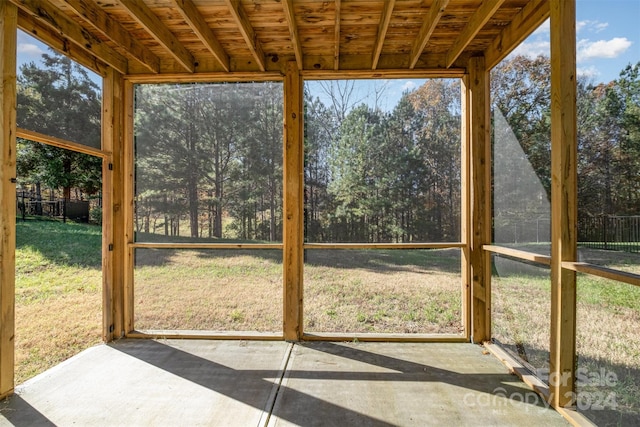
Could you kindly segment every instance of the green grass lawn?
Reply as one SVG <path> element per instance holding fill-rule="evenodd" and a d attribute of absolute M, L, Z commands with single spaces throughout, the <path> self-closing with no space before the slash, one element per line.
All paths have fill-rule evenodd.
<path fill-rule="evenodd" d="M 93 225 L 31 220 L 25 221 L 17 220 L 16 257 L 16 383 L 20 383 L 94 344 L 100 342 L 101 320 L 101 228 Z"/>
<path fill-rule="evenodd" d="M 579 273 L 577 280 L 577 329 L 576 345 L 578 357 L 579 380 L 577 384 L 578 409 L 598 425 L 640 425 L 640 336 L 637 329 L 640 324 L 640 287 L 625 284 Z M 521 262 L 501 260 L 496 265 L 492 282 L 493 336 L 511 351 L 542 372 L 549 370 L 550 296 L 550 282 L 548 269 L 529 266 L 523 267 Z M 605 261 L 601 263 L 612 268 L 624 266 L 626 270 L 640 273 L 640 254 L 621 254 L 596 250 L 587 255 Z M 616 379 L 607 383 L 597 381 L 598 376 L 602 377 L 602 372 L 609 374 Z"/>
<path fill-rule="evenodd" d="M 460 250 L 308 250 L 305 257 L 304 288 L 305 332 L 322 332 L 461 333 Z M 17 223 L 16 278 L 16 378 L 19 383 L 100 341 L 101 318 L 101 228 L 92 225 L 31 220 Z M 136 329 L 166 329 L 282 332 L 282 259 L 280 250 L 177 250 L 137 249 L 136 254 L 134 313 Z M 585 410 L 589 417 L 601 424 L 624 424 L 640 422 L 640 340 L 637 330 L 640 320 L 640 288 L 585 275 L 578 275 L 577 366 L 593 373 L 602 369 L 615 373 L 618 381 L 609 388 L 580 383 L 577 390 L 594 399 L 616 393 L 616 410 Z M 493 285 L 493 335 L 536 368 L 548 368 L 550 289 L 548 270 L 530 266 L 514 268 L 496 264 Z M 640 272 L 640 255 L 596 251 L 586 254 L 610 267 Z"/>

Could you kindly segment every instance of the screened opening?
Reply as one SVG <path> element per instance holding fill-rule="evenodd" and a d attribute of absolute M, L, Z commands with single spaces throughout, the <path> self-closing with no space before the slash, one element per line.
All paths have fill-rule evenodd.
<path fill-rule="evenodd" d="M 137 242 L 233 241 L 282 242 L 282 116 L 283 96 L 281 83 L 263 83 L 178 84 L 174 85 L 137 85 L 135 95 L 136 112 L 135 133 L 135 238 Z"/>
<path fill-rule="evenodd" d="M 492 260 L 492 339 L 497 342 L 512 355 L 520 360 L 543 381 L 548 382 L 549 367 L 551 294 L 550 271 L 548 267 L 524 262 L 506 257 L 493 255 Z"/>
<path fill-rule="evenodd" d="M 460 334 L 464 332 L 462 321 L 460 279 L 460 249 L 404 250 L 399 249 L 379 250 L 365 249 L 351 250 L 307 250 L 304 268 L 305 300 L 304 330 L 308 332 L 437 334 Z"/>
<path fill-rule="evenodd" d="M 23 49 L 28 47 L 30 54 L 19 61 L 17 83 L 17 124 L 15 193 L 4 194 L 7 203 L 16 203 L 15 288 L 15 383 L 20 384 L 101 341 L 102 319 L 102 159 L 60 147 L 75 144 L 99 149 L 101 140 L 101 77 L 45 46 L 25 33 L 18 30 L 18 39 Z M 24 131 L 37 132 L 45 140 L 56 139 L 56 146 L 26 139 Z"/>
<path fill-rule="evenodd" d="M 305 81 L 305 138 L 304 237 L 309 247 L 305 250 L 304 281 L 304 327 L 307 332 L 362 333 L 463 333 L 461 301 L 460 251 L 461 173 L 461 89 L 459 80 L 377 80 Z M 430 244 L 451 244 L 450 249 L 427 249 Z"/>
<path fill-rule="evenodd" d="M 137 330 L 254 331 L 280 333 L 282 326 L 282 255 L 280 250 L 181 249 L 141 249 L 136 249 L 134 277 L 135 283 L 134 320 Z"/>
<path fill-rule="evenodd" d="M 134 326 L 137 330 L 250 331 L 282 333 L 282 201 L 283 91 L 281 83 L 267 82 L 249 83 L 176 84 L 136 85 L 135 90 L 135 164 L 133 230 L 136 242 L 146 246 L 135 250 L 134 289 Z M 166 250 L 166 244 L 178 245 Z"/>
<path fill-rule="evenodd" d="M 551 159 L 550 130 L 550 62 L 547 56 L 531 57 L 516 55 L 506 59 L 491 71 L 492 120 L 493 194 L 493 243 L 550 256 L 551 245 L 550 224 Z"/>

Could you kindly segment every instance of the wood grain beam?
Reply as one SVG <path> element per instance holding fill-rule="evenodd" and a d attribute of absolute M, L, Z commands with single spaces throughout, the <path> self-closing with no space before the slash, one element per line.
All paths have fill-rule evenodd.
<path fill-rule="evenodd" d="M 136 39 L 131 36 L 129 32 L 117 21 L 113 19 L 93 1 L 89 0 L 65 0 L 66 4 L 80 17 L 92 26 L 103 35 L 123 49 L 128 57 L 137 61 L 149 71 L 153 73 L 160 73 L 160 59 L 148 48 Z"/>
<path fill-rule="evenodd" d="M 282 0 L 285 16 L 289 29 L 291 40 L 294 50 L 297 65 L 299 70 L 303 70 L 302 52 L 297 25 L 295 20 L 295 16 L 293 8 L 293 0 Z"/>
<path fill-rule="evenodd" d="M 395 3 L 395 0 L 387 0 L 385 4 L 378 27 L 377 35 L 372 55 L 372 68 L 374 71 L 377 67 L 380 56 L 384 43 Z"/>
<path fill-rule="evenodd" d="M 339 70 L 340 55 L 340 51 L 341 29 L 340 30 L 341 22 L 341 0 L 335 0 L 335 13 L 334 36 L 334 70 Z"/>
<path fill-rule="evenodd" d="M 485 0 L 482 4 L 475 12 L 466 26 L 456 39 L 446 56 L 446 67 L 450 67 L 456 60 L 473 39 L 505 1 L 506 0 Z"/>
<path fill-rule="evenodd" d="M 77 44 L 68 42 L 68 39 L 52 28 L 43 24 L 26 11 L 18 10 L 18 24 L 19 28 L 55 50 L 63 54 L 98 74 L 103 77 L 106 75 L 106 71 L 109 66 L 97 58 L 92 54 L 80 48 Z"/>
<path fill-rule="evenodd" d="M 471 227 L 469 244 L 471 267 L 471 292 L 472 340 L 477 344 L 491 339 L 491 271 L 490 254 L 483 250 L 483 246 L 491 242 L 492 229 L 491 188 L 491 180 L 490 95 L 490 83 L 489 72 L 485 65 L 484 57 L 474 57 L 470 59 L 468 68 L 469 74 L 464 83 L 468 83 L 466 99 L 467 118 L 469 122 L 468 134 L 470 139 L 470 173 L 471 187 L 470 213 Z"/>
<path fill-rule="evenodd" d="M 494 67 L 508 55 L 523 41 L 541 25 L 550 16 L 550 4 L 548 0 L 532 0 L 524 6 L 520 12 L 515 16 L 509 25 L 505 27 L 486 50 L 484 54 L 487 65 L 490 69 Z"/>
<path fill-rule="evenodd" d="M 191 72 L 195 72 L 195 60 L 193 56 L 176 37 L 146 5 L 142 0 L 117 0 L 120 5 L 125 8 L 128 12 L 157 42 L 163 46 L 186 71 Z"/>
<path fill-rule="evenodd" d="M 283 167 L 284 185 L 283 216 L 284 220 L 283 229 L 283 282 L 284 287 L 283 330 L 285 339 L 289 341 L 297 341 L 302 338 L 303 330 L 303 267 L 304 261 L 303 238 L 304 233 L 303 226 L 304 219 L 303 210 L 304 143 L 303 120 L 304 111 L 303 92 L 303 82 L 295 61 L 287 62 L 286 74 L 284 84 L 285 103 L 284 120 L 284 163 Z"/>
<path fill-rule="evenodd" d="M 413 69 L 416 65 L 426 45 L 439 21 L 444 13 L 446 8 L 449 4 L 449 0 L 435 0 L 432 5 L 427 16 L 420 29 L 412 47 L 410 55 L 410 64 L 409 68 Z"/>
<path fill-rule="evenodd" d="M 82 49 L 109 65 L 120 72 L 126 74 L 128 70 L 127 58 L 102 42 L 47 2 L 38 0 L 9 0 L 24 12 L 30 15 L 35 19 L 54 30 L 63 38 L 72 42 Z"/>
<path fill-rule="evenodd" d="M 576 376 L 575 368 L 576 354 L 576 272 L 562 268 L 562 262 L 577 262 L 577 114 L 576 99 L 577 95 L 576 72 L 576 0 L 550 0 L 551 100 L 551 285 L 550 376 L 555 381 L 550 381 L 551 402 L 554 407 L 565 407 L 575 403 L 574 387 Z"/>
<path fill-rule="evenodd" d="M 225 71 L 230 72 L 230 61 L 229 57 L 200 12 L 198 10 L 192 0 L 173 0 L 182 16 L 200 40 L 207 48 L 221 65 Z"/>
<path fill-rule="evenodd" d="M 233 18 L 238 26 L 238 28 L 242 35 L 252 55 L 256 61 L 261 71 L 266 71 L 265 61 L 265 55 L 253 28 L 250 23 L 245 11 L 240 2 L 240 0 L 225 0 Z"/>
<path fill-rule="evenodd" d="M 16 215 L 16 138 L 15 134 L 16 124 L 16 98 L 17 10 L 15 6 L 6 1 L 0 1 L 0 110 L 0 399 L 12 394 L 14 389 L 15 343 L 15 275 Z"/>

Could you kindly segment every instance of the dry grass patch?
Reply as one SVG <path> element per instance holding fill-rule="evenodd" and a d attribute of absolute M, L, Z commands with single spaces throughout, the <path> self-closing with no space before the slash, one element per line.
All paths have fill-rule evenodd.
<path fill-rule="evenodd" d="M 614 376 L 616 380 L 608 384 L 577 381 L 578 409 L 599 425 L 640 425 L 640 337 L 636 331 L 640 321 L 640 288 L 595 277 L 580 274 L 577 283 L 577 367 L 584 376 L 601 376 L 603 372 Z M 548 273 L 541 269 L 516 263 L 521 267 L 514 267 L 511 273 L 502 271 L 500 276 L 494 276 L 492 283 L 493 336 L 509 350 L 524 359 L 543 373 L 549 368 L 550 292 L 550 281 Z M 590 259 L 598 259 L 600 264 L 640 274 L 640 255 L 591 250 L 584 250 L 583 255 Z"/>
<path fill-rule="evenodd" d="M 305 292 L 304 296 L 305 330 L 312 332 L 403 333 L 448 333 L 459 334 L 463 332 L 461 320 L 461 280 L 459 270 L 460 250 L 420 250 L 416 251 L 396 250 L 379 251 L 371 250 L 308 251 L 305 267 Z"/>
<path fill-rule="evenodd" d="M 17 223 L 16 274 L 16 334 L 15 341 L 16 383 L 19 384 L 87 348 L 101 341 L 101 236 L 99 227 L 80 224 L 32 221 Z"/>
<path fill-rule="evenodd" d="M 138 249 L 136 253 L 135 288 L 135 328 L 139 330 L 190 330 L 282 332 L 282 265 L 280 251 L 264 250 L 245 251 L 209 250 L 164 250 Z"/>

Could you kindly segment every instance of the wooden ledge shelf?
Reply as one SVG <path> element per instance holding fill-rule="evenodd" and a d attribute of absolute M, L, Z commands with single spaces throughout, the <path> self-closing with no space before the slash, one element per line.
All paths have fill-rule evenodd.
<path fill-rule="evenodd" d="M 534 262 L 540 264 L 547 265 L 547 266 L 551 265 L 551 257 L 526 251 L 511 248 L 495 245 L 483 245 L 484 250 L 492 253 L 504 255 L 522 260 Z"/>
<path fill-rule="evenodd" d="M 618 270 L 583 262 L 562 262 L 562 268 L 581 273 L 584 273 L 620 282 L 622 282 L 636 286 L 640 286 L 640 274 L 636 274 Z"/>
<path fill-rule="evenodd" d="M 302 248 L 307 249 L 360 249 L 364 250 L 369 249 L 439 249 L 462 248 L 466 246 L 464 243 L 452 242 L 450 243 L 305 243 Z"/>

